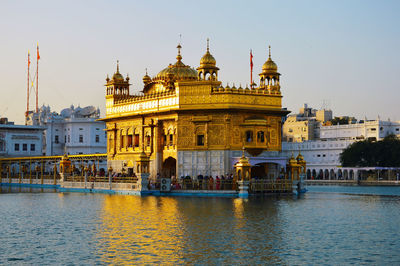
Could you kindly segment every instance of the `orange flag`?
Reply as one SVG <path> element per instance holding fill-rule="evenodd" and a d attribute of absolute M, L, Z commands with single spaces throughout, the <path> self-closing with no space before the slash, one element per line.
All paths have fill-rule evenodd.
<path fill-rule="evenodd" d="M 41 59 L 40 58 L 39 51 L 39 47 L 37 44 L 37 60 Z"/>

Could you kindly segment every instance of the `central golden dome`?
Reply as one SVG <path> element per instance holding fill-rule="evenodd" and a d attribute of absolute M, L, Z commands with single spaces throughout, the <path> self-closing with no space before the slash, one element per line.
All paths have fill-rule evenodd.
<path fill-rule="evenodd" d="M 198 79 L 198 75 L 197 71 L 189 66 L 184 64 L 181 60 L 182 60 L 182 57 L 180 53 L 181 46 L 180 43 L 177 47 L 178 49 L 177 62 L 173 65 L 171 64 L 166 68 L 162 70 L 156 75 L 154 79 L 157 80 L 173 80 L 177 81 L 188 80 L 196 80 Z"/>

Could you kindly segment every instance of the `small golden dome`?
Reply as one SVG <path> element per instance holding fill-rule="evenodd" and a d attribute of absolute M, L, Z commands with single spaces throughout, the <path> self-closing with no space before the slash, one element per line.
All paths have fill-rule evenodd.
<path fill-rule="evenodd" d="M 114 72 L 113 79 L 115 81 L 124 81 L 124 79 L 122 75 L 118 72 L 116 72 L 115 74 Z"/>
<path fill-rule="evenodd" d="M 264 71 L 273 72 L 277 72 L 278 68 L 275 62 L 269 57 L 267 61 L 263 64 L 262 69 Z"/>
<path fill-rule="evenodd" d="M 294 157 L 292 152 L 292 155 L 290 159 L 289 160 L 289 164 L 294 165 L 292 164 L 297 164 L 297 161 Z"/>
<path fill-rule="evenodd" d="M 146 84 L 150 82 L 151 82 L 151 78 L 152 77 L 148 76 L 147 70 L 146 68 L 146 73 L 144 77 L 143 78 L 143 83 Z"/>
<path fill-rule="evenodd" d="M 297 161 L 300 162 L 304 161 L 304 158 L 300 152 L 296 158 Z"/>
<path fill-rule="evenodd" d="M 262 68 L 263 72 L 276 72 L 278 71 L 278 67 L 275 62 L 271 59 L 271 46 L 269 46 L 269 57 L 265 63 L 263 64 Z"/>
<path fill-rule="evenodd" d="M 115 81 L 122 82 L 124 81 L 124 80 L 123 76 L 120 74 L 119 69 L 119 62 L 117 59 L 117 69 L 116 74 L 115 72 L 112 79 Z"/>
<path fill-rule="evenodd" d="M 200 68 L 209 67 L 215 67 L 216 65 L 216 61 L 214 57 L 210 54 L 209 49 L 209 39 L 207 39 L 207 48 L 206 52 L 203 56 L 200 61 Z"/>

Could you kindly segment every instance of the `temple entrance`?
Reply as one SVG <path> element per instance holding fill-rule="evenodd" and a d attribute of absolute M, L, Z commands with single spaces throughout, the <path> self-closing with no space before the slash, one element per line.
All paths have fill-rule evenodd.
<path fill-rule="evenodd" d="M 176 159 L 172 157 L 169 157 L 163 162 L 161 176 L 171 178 L 172 176 L 176 176 Z"/>
<path fill-rule="evenodd" d="M 274 163 L 259 163 L 251 167 L 251 178 L 260 179 L 270 179 L 274 180 L 278 178 L 280 173 L 280 168 L 278 164 Z"/>

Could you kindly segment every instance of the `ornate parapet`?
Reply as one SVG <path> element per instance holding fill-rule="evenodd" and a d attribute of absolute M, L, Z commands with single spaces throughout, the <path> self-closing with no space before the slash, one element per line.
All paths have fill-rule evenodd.
<path fill-rule="evenodd" d="M 148 94 L 140 96 L 121 96 L 115 97 L 107 101 L 106 108 L 106 114 L 107 118 L 109 117 L 125 115 L 131 115 L 161 111 L 165 109 L 169 109 L 177 107 L 179 102 L 179 98 L 175 92 L 160 92 L 162 93 Z"/>

